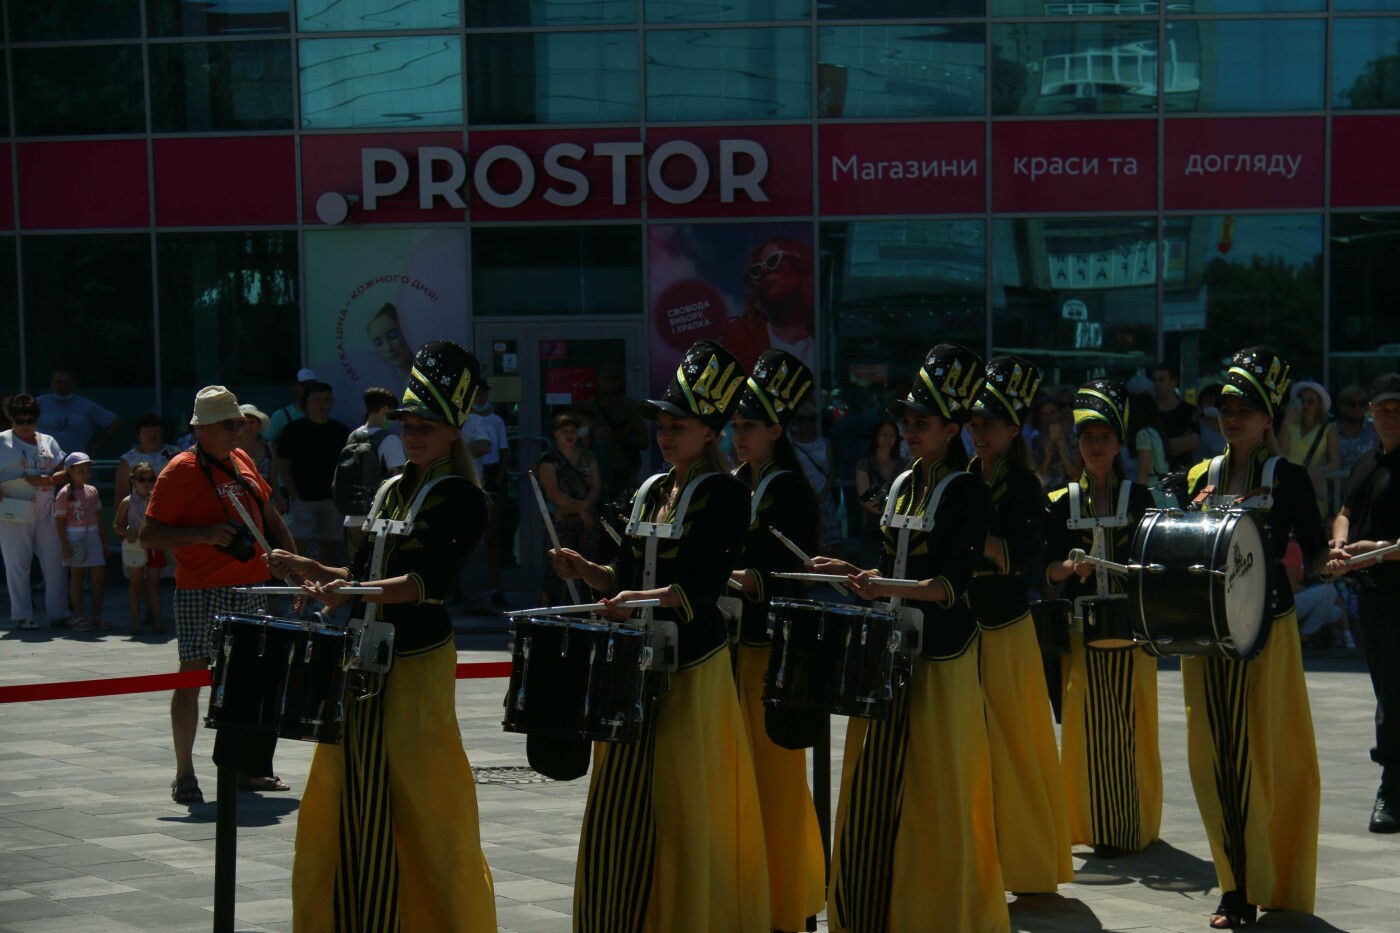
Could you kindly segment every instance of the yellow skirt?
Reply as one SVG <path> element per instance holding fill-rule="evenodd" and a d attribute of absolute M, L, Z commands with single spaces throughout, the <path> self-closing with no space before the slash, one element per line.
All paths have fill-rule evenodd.
<path fill-rule="evenodd" d="M 1138 649 L 1106 651 L 1087 649 L 1081 632 L 1071 632 L 1071 653 L 1062 658 L 1063 681 L 1062 696 L 1061 765 L 1067 792 L 1071 839 L 1074 844 L 1112 846 L 1135 853 L 1159 837 L 1163 792 L 1158 736 L 1157 661 Z"/>
<path fill-rule="evenodd" d="M 581 835 L 574 898 L 574 931 L 589 933 L 770 933 L 769 888 L 762 821 L 751 755 L 726 646 L 693 667 L 671 675 L 670 691 L 653 704 L 647 736 L 635 744 L 595 743 L 593 768 Z"/>
<path fill-rule="evenodd" d="M 981 675 L 991 753 L 996 840 L 1006 890 L 1021 893 L 1055 892 L 1059 883 L 1073 882 L 1070 834 L 1065 791 L 1046 690 L 1044 668 L 1029 611 L 1021 619 L 1005 627 L 981 631 Z"/>
<path fill-rule="evenodd" d="M 772 928 L 783 931 L 807 931 L 807 918 L 815 918 L 825 906 L 825 861 L 819 827 L 807 776 L 807 752 L 789 749 L 776 745 L 767 735 L 762 697 L 769 656 L 768 647 L 739 645 L 736 650 L 738 695 L 753 760 L 767 852 Z"/>
<path fill-rule="evenodd" d="M 1241 889 L 1247 901 L 1267 909 L 1286 909 L 1310 914 L 1314 909 L 1320 802 L 1320 780 L 1312 720 L 1302 665 L 1296 616 L 1292 611 L 1275 619 L 1266 647 L 1257 659 L 1245 662 L 1216 658 L 1184 658 L 1181 667 L 1187 714 L 1188 760 L 1193 787 L 1209 840 L 1222 893 Z"/>
<path fill-rule="evenodd" d="M 911 684 L 898 692 L 890 720 L 880 721 L 854 717 L 849 718 L 832 858 L 829 922 L 832 933 L 898 933 L 932 929 L 973 933 L 1007 933 L 1010 923 L 995 842 L 990 753 L 985 726 L 976 644 L 961 657 L 945 661 L 917 661 Z"/>
<path fill-rule="evenodd" d="M 293 928 L 300 933 L 363 931 L 370 933 L 458 931 L 473 933 L 497 928 L 492 878 L 481 848 L 477 802 L 471 769 L 463 748 L 455 710 L 455 646 L 450 642 L 420 655 L 396 658 L 383 694 L 368 700 L 347 699 L 342 745 L 318 744 L 299 811 L 292 878 Z"/>

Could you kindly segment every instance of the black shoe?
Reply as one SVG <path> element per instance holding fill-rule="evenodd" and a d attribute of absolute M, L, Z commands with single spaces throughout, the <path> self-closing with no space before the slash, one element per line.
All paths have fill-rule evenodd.
<path fill-rule="evenodd" d="M 1394 806 L 1389 802 L 1384 792 L 1377 794 L 1368 827 L 1370 832 L 1383 834 L 1394 833 L 1400 830 L 1400 821 L 1397 817 Z"/>
<path fill-rule="evenodd" d="M 504 594 L 501 590 L 494 590 L 490 597 L 490 605 L 497 607 L 507 607 L 509 604 Z"/>

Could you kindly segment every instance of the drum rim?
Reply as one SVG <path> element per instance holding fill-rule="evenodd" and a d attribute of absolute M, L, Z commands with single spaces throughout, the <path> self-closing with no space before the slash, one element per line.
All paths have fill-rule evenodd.
<path fill-rule="evenodd" d="M 1239 660 L 1245 660 L 1258 656 L 1269 633 L 1271 611 L 1268 599 L 1268 567 L 1264 566 L 1264 599 L 1253 642 L 1246 649 L 1235 643 L 1233 633 L 1230 629 L 1228 614 L 1224 612 L 1225 578 L 1212 577 L 1211 605 L 1212 609 L 1212 628 L 1216 631 L 1218 651 L 1226 657 Z M 1212 566 L 1219 566 L 1218 544 L 1224 532 L 1228 527 L 1232 541 L 1234 529 L 1243 521 L 1250 521 L 1259 537 L 1261 560 L 1266 562 L 1272 559 L 1268 552 L 1269 542 L 1264 524 L 1252 509 L 1230 509 L 1225 510 L 1212 554 Z M 1217 615 L 1224 624 L 1225 631 L 1221 633 Z M 1226 648 L 1222 640 L 1228 638 L 1230 647 Z"/>
<path fill-rule="evenodd" d="M 796 598 L 776 597 L 770 600 L 770 610 L 789 607 L 809 609 L 816 608 L 823 615 L 828 614 L 845 617 L 876 617 L 887 618 L 892 621 L 897 620 L 897 613 L 889 609 L 873 605 L 862 606 L 844 603 L 834 603 Z"/>

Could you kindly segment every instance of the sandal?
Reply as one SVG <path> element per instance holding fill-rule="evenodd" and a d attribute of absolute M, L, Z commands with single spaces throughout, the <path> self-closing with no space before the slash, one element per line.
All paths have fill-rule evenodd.
<path fill-rule="evenodd" d="M 17 629 L 27 631 L 38 630 L 40 627 L 36 621 L 30 620 L 22 620 L 16 624 Z"/>
<path fill-rule="evenodd" d="M 1208 921 L 1211 929 L 1233 929 L 1254 924 L 1257 920 L 1257 906 L 1246 902 L 1243 894 L 1237 890 L 1222 895 L 1220 902 Z"/>
<path fill-rule="evenodd" d="M 81 616 L 70 619 L 72 629 L 77 632 L 90 632 L 94 630 L 94 625 Z"/>
<path fill-rule="evenodd" d="M 174 802 L 181 804 L 204 804 L 204 796 L 198 782 L 197 777 L 193 774 L 177 777 L 171 784 L 171 795 Z"/>
<path fill-rule="evenodd" d="M 254 792 L 282 792 L 290 790 L 290 786 L 280 780 L 276 775 L 263 777 L 255 777 L 243 776 L 240 781 L 240 790 Z"/>

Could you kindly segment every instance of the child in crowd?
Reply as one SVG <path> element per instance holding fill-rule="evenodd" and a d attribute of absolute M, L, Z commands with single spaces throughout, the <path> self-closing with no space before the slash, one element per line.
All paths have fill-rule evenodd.
<path fill-rule="evenodd" d="M 68 483 L 56 496 L 55 521 L 65 563 L 70 569 L 69 591 L 71 604 L 75 613 L 80 611 L 84 569 L 91 572 L 90 620 L 76 614 L 71 621 L 73 630 L 80 632 L 109 629 L 110 625 L 101 617 L 107 544 L 105 529 L 100 522 L 101 503 L 97 489 L 90 484 L 93 469 L 90 457 L 84 452 L 73 452 L 64 460 Z"/>
<path fill-rule="evenodd" d="M 156 472 L 152 464 L 142 460 L 130 469 L 130 494 L 121 501 L 115 513 L 113 529 L 122 539 L 123 563 L 127 569 L 129 606 L 133 623 L 131 635 L 143 635 L 147 623 L 157 634 L 166 631 L 161 616 L 159 586 L 161 569 L 166 565 L 164 550 L 142 548 L 137 541 L 148 503 L 156 478 Z M 144 615 L 140 612 L 141 597 L 144 589 L 147 609 Z"/>

